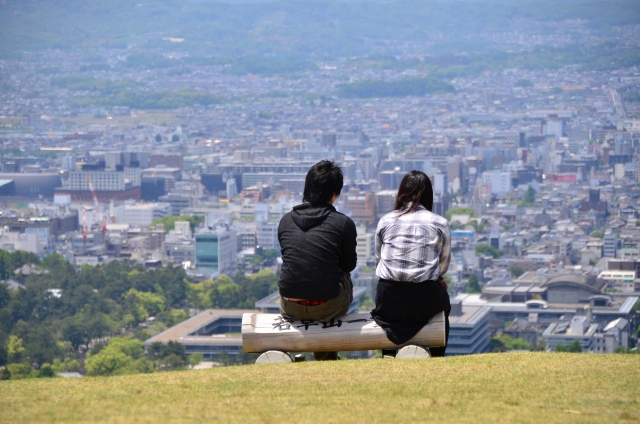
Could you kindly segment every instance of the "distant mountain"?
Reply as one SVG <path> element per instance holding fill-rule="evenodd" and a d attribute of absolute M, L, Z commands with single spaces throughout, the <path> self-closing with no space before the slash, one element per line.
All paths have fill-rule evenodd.
<path fill-rule="evenodd" d="M 161 46 L 203 55 L 279 54 L 327 56 L 365 54 L 385 40 L 414 41 L 420 43 L 436 35 L 462 37 L 483 31 L 504 31 L 514 19 L 559 22 L 568 19 L 584 19 L 591 28 L 608 30 L 613 26 L 640 23 L 640 2 L 580 2 L 544 3 L 528 1 L 510 2 L 505 5 L 489 1 L 401 0 L 395 2 L 298 0 L 257 1 L 229 0 L 222 2 L 202 0 L 3 0 L 0 4 L 0 50 L 11 51 L 105 46 L 122 47 L 133 44 L 152 48 Z"/>

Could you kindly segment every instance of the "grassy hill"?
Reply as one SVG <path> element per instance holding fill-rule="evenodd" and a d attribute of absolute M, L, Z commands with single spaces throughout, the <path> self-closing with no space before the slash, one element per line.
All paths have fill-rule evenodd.
<path fill-rule="evenodd" d="M 423 360 L 401 360 L 379 359 L 322 363 L 228 367 L 209 370 L 98 378 L 7 381 L 0 382 L 0 422 L 259 422 L 270 423 L 293 422 L 367 422 L 598 422 L 640 422 L 640 355 L 607 355 L 540 353 L 515 353 Z"/>

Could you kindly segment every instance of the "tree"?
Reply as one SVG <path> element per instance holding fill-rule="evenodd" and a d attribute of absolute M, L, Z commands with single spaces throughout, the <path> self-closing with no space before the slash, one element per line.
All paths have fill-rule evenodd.
<path fill-rule="evenodd" d="M 11 299 L 11 296 L 9 291 L 5 284 L 0 284 L 0 309 L 1 309 L 9 303 Z"/>
<path fill-rule="evenodd" d="M 160 134 L 156 134 L 155 139 L 156 142 L 161 142 L 162 140 L 162 136 Z"/>
<path fill-rule="evenodd" d="M 371 297 L 367 294 L 365 293 L 361 298 L 361 300 L 358 308 L 358 312 L 368 312 L 374 309 L 375 308 L 375 304 Z"/>
<path fill-rule="evenodd" d="M 480 293 L 482 292 L 477 275 L 474 273 L 472 273 L 469 278 L 465 286 L 465 292 L 468 293 Z"/>
<path fill-rule="evenodd" d="M 180 136 L 177 134 L 173 134 L 171 140 L 173 142 L 178 142 L 180 140 Z"/>
<path fill-rule="evenodd" d="M 521 338 L 513 338 L 505 333 L 500 336 L 491 338 L 489 347 L 492 352 L 504 352 L 514 350 L 532 350 L 532 346 L 525 340 Z"/>
<path fill-rule="evenodd" d="M 95 354 L 89 353 L 86 365 L 88 375 L 118 375 L 145 372 L 151 367 L 143 356 L 144 352 L 144 346 L 142 342 L 128 337 L 115 337 L 110 339 L 108 345 Z"/>
<path fill-rule="evenodd" d="M 525 205 L 526 205 L 530 206 L 535 204 L 535 200 L 536 192 L 531 186 L 529 186 L 526 193 L 525 192 L 524 201 Z"/>
<path fill-rule="evenodd" d="M 182 358 L 175 354 L 170 354 L 161 360 L 159 364 L 162 368 L 167 369 L 174 369 L 184 367 L 185 363 L 185 362 Z"/>
<path fill-rule="evenodd" d="M 172 309 L 172 310 L 164 312 L 161 316 L 168 327 L 171 327 L 187 319 L 188 317 L 187 313 L 180 309 Z"/>
<path fill-rule="evenodd" d="M 65 269 L 71 265 L 65 260 L 63 256 L 57 253 L 53 253 L 45 257 L 42 261 L 41 266 L 51 271 L 57 270 L 61 270 Z"/>
<path fill-rule="evenodd" d="M 477 256 L 487 255 L 491 256 L 495 259 L 496 259 L 502 256 L 503 252 L 501 250 L 497 249 L 492 246 L 488 244 L 479 244 L 474 248 L 475 252 Z"/>
<path fill-rule="evenodd" d="M 203 353 L 197 352 L 199 353 L 195 353 L 188 356 L 188 363 L 192 368 L 202 362 L 203 357 Z"/>
<path fill-rule="evenodd" d="M 567 349 L 568 352 L 576 353 L 580 353 L 582 352 L 582 348 L 578 340 L 574 340 L 569 346 Z"/>
<path fill-rule="evenodd" d="M 7 349 L 8 363 L 18 363 L 23 362 L 26 358 L 26 349 L 24 348 L 22 339 L 12 334 L 9 338 Z"/>
<path fill-rule="evenodd" d="M 445 214 L 446 219 L 450 222 L 452 215 L 468 215 L 472 217 L 477 217 L 477 216 L 474 210 L 470 208 L 466 207 L 456 207 L 458 208 L 449 209 Z"/>
<path fill-rule="evenodd" d="M 233 281 L 231 278 L 226 275 L 222 275 L 215 280 L 214 285 L 210 293 L 210 298 L 213 306 L 217 308 L 230 309 L 238 308 L 239 304 L 244 301 L 245 295 L 241 286 Z"/>
<path fill-rule="evenodd" d="M 110 349 L 106 348 L 94 356 L 89 357 L 86 362 L 87 374 L 94 376 L 104 375 L 108 376 L 112 375 L 116 372 L 125 370 L 133 365 L 133 359 L 125 354 L 121 351 L 114 349 Z"/>
<path fill-rule="evenodd" d="M 558 344 L 556 347 L 556 352 L 566 352 L 568 351 L 567 347 L 563 344 Z"/>
<path fill-rule="evenodd" d="M 173 230 L 176 222 L 189 222 L 191 231 L 195 231 L 196 227 L 204 222 L 204 216 L 195 216 L 168 216 L 154 220 L 151 225 L 152 226 L 159 224 L 163 224 L 166 232 Z"/>
<path fill-rule="evenodd" d="M 278 277 L 271 270 L 262 270 L 246 278 L 243 273 L 238 273 L 234 276 L 234 280 L 242 287 L 245 296 L 243 300 L 248 308 L 253 308 L 254 303 L 268 295 L 277 289 L 277 285 Z"/>
<path fill-rule="evenodd" d="M 128 303 L 134 316 L 139 323 L 147 317 L 163 311 L 165 308 L 165 299 L 160 295 L 154 293 L 137 291 L 136 289 L 131 289 L 126 293 L 125 299 Z"/>
<path fill-rule="evenodd" d="M 38 372 L 38 378 L 51 378 L 55 377 L 55 373 L 51 365 L 44 363 L 40 368 Z"/>
<path fill-rule="evenodd" d="M 524 274 L 524 270 L 520 267 L 516 265 L 509 267 L 509 271 L 513 277 L 517 278 Z"/>

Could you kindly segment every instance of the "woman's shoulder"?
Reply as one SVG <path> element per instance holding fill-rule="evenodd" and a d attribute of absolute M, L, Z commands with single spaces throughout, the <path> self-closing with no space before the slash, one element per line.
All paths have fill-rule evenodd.
<path fill-rule="evenodd" d="M 422 220 L 434 223 L 443 226 L 448 226 L 448 222 L 446 218 L 439 215 L 426 209 L 419 209 L 417 212 Z"/>

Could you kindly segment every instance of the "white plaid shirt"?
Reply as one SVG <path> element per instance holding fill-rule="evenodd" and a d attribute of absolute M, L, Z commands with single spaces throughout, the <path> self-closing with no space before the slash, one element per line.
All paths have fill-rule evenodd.
<path fill-rule="evenodd" d="M 450 229 L 446 219 L 427 210 L 421 204 L 416 211 L 399 217 L 402 211 L 393 211 L 385 215 L 378 224 L 376 232 L 376 275 L 380 278 L 388 280 L 414 282 L 421 282 L 427 280 L 436 280 L 447 272 L 451 256 L 451 242 Z"/>

